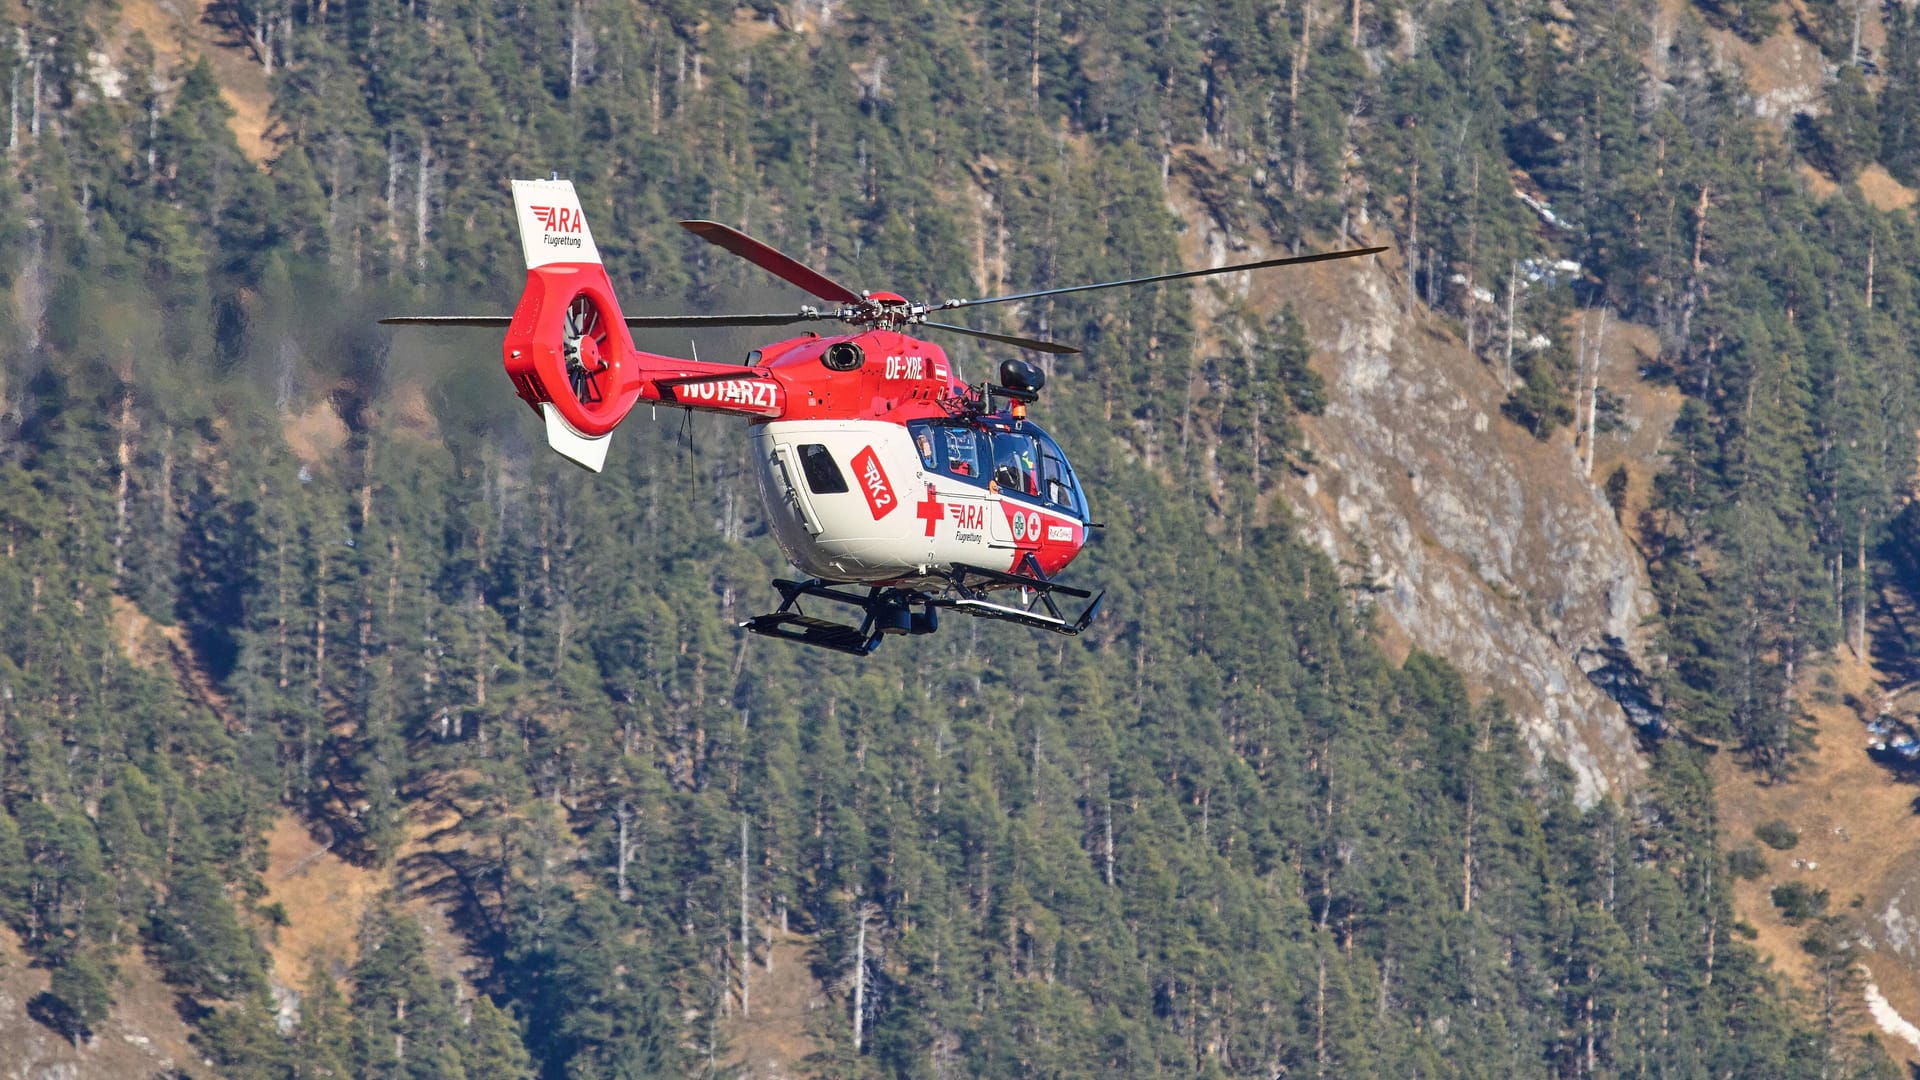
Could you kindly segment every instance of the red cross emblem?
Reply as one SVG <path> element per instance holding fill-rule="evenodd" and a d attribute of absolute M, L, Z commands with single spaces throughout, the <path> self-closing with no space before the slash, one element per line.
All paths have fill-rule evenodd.
<path fill-rule="evenodd" d="M 916 516 L 926 521 L 926 537 L 934 537 L 937 523 L 945 517 L 945 507 L 938 499 L 936 489 L 929 484 L 926 490 L 926 498 L 917 504 Z"/>

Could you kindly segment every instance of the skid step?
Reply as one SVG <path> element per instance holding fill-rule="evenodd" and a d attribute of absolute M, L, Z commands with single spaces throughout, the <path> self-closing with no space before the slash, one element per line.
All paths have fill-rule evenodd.
<path fill-rule="evenodd" d="M 942 602 L 947 606 L 969 615 L 1011 622 L 1070 636 L 1074 636 L 1085 630 L 1100 607 L 1102 597 L 1094 601 L 1077 619 L 1069 620 L 1053 610 L 1031 609 L 993 603 L 987 600 L 966 598 Z"/>
<path fill-rule="evenodd" d="M 857 656 L 867 656 L 879 645 L 880 634 L 864 634 L 858 628 L 791 611 L 756 616 L 741 623 L 742 627 L 750 632 L 804 644 L 826 648 Z"/>

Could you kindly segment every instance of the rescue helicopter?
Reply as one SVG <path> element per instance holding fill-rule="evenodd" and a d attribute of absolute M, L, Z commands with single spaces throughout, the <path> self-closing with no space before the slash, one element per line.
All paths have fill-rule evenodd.
<path fill-rule="evenodd" d="M 639 402 L 734 416 L 749 422 L 752 466 L 770 528 L 785 558 L 806 577 L 772 582 L 782 600 L 776 610 L 741 623 L 750 632 L 864 657 L 889 636 L 933 633 L 942 608 L 1075 636 L 1089 627 L 1104 597 L 1057 581 L 1096 529 L 1085 492 L 1059 445 L 1027 415 L 1046 384 L 1042 370 L 1021 358 L 1003 361 L 996 381 L 966 384 L 938 345 L 911 335 L 922 328 L 960 334 L 1036 352 L 1073 355 L 1071 346 L 933 320 L 939 313 L 1081 292 L 1365 256 L 1386 248 L 1367 247 L 990 297 L 919 303 L 891 291 L 856 290 L 735 229 L 713 221 L 682 221 L 686 230 L 827 303 L 770 314 L 624 316 L 571 180 L 511 181 L 527 274 L 525 288 L 512 316 L 401 316 L 379 320 L 389 325 L 504 327 L 503 364 L 520 398 L 541 416 L 550 448 L 590 471 L 602 470 L 613 431 Z M 753 349 L 739 365 L 645 353 L 635 346 L 629 328 L 784 326 L 812 322 L 844 324 L 844 333 L 810 332 Z M 856 624 L 805 611 L 807 600 L 851 607 L 861 615 Z M 1060 598 L 1085 602 L 1075 615 L 1061 611 Z"/>

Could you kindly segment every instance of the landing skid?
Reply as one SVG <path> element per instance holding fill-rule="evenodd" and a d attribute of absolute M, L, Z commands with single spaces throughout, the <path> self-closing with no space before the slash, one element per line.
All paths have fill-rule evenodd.
<path fill-rule="evenodd" d="M 864 595 L 815 579 L 802 582 L 778 580 L 772 582 L 782 595 L 782 605 L 773 613 L 753 617 L 739 624 L 750 632 L 859 656 L 870 655 L 888 634 L 931 634 L 937 629 L 937 615 L 930 599 L 920 592 L 892 587 L 870 587 Z M 798 607 L 802 597 L 816 597 L 861 608 L 865 617 L 858 627 L 807 615 Z M 912 609 L 916 603 L 922 607 L 918 613 Z"/>
<path fill-rule="evenodd" d="M 1104 592 L 1095 597 L 1088 591 L 1053 582 L 1042 575 L 1032 555 L 1027 553 L 1020 568 L 1031 570 L 1031 574 L 1011 573 L 956 563 L 948 576 L 952 595 L 939 598 L 931 603 L 978 617 L 998 619 L 1072 636 L 1085 630 L 1097 613 L 1104 599 Z M 996 586 L 1020 588 L 1024 603 L 1018 606 L 993 602 L 987 598 L 989 589 Z M 1091 601 L 1075 619 L 1067 619 L 1054 600 L 1055 594 Z"/>
<path fill-rule="evenodd" d="M 750 632 L 859 656 L 871 655 L 886 635 L 931 634 L 938 628 L 938 609 L 949 608 L 971 616 L 1011 622 L 1070 636 L 1083 632 L 1097 613 L 1105 597 L 1045 579 L 1029 553 L 1021 566 L 1032 574 L 1011 573 L 956 563 L 946 574 L 947 586 L 940 595 L 898 587 L 868 587 L 864 594 L 817 579 L 802 581 L 774 580 L 783 602 L 775 612 L 750 618 L 739 625 Z M 802 597 L 814 597 L 859 608 L 865 616 L 858 626 L 807 615 L 800 607 Z M 1092 601 L 1070 621 L 1054 601 L 1054 594 Z M 1020 605 L 998 603 L 988 598 L 992 591 L 1019 588 L 1023 601 Z"/>

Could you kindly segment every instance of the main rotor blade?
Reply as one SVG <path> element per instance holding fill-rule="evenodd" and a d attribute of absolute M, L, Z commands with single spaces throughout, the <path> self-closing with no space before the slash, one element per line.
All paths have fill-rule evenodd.
<path fill-rule="evenodd" d="M 1378 253 L 1389 249 L 1383 246 L 1302 255 L 1200 270 L 1176 272 L 1122 280 L 1035 291 L 983 299 L 949 300 L 935 306 L 934 310 L 947 310 L 1087 291 L 1209 276 L 1235 272 L 1336 260 Z"/>
<path fill-rule="evenodd" d="M 788 314 L 704 315 L 673 315 L 627 316 L 624 321 L 631 327 L 693 327 L 775 326 L 833 317 L 832 315 L 815 312 L 800 312 Z"/>
<path fill-rule="evenodd" d="M 834 317 L 816 312 L 801 312 L 789 314 L 625 316 L 625 322 L 631 327 L 694 327 L 773 326 Z M 381 325 L 411 325 L 437 327 L 505 327 L 511 324 L 511 316 L 399 316 L 379 319 Z"/>
<path fill-rule="evenodd" d="M 511 316 L 401 316 L 378 319 L 378 323 L 384 325 L 415 325 L 449 327 L 505 327 L 511 324 Z"/>
<path fill-rule="evenodd" d="M 749 261 L 820 298 L 842 303 L 859 303 L 864 299 L 861 295 L 762 242 L 721 223 L 703 220 L 680 221 L 682 227 L 707 241 Z"/>
<path fill-rule="evenodd" d="M 954 332 L 974 337 L 987 339 L 1012 345 L 1024 349 L 1055 354 L 1078 354 L 1080 349 L 1052 342 L 1036 339 L 1001 334 L 950 324 L 934 322 L 923 322 L 918 325 Z"/>

